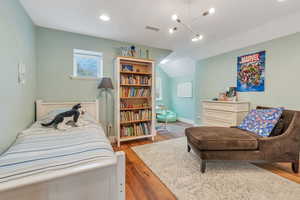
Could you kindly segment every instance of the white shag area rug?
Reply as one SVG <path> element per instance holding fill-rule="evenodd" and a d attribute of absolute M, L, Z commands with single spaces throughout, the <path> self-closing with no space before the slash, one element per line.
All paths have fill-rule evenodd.
<path fill-rule="evenodd" d="M 200 171 L 200 159 L 193 153 L 186 152 L 186 137 L 176 139 L 134 147 L 132 148 L 147 165 L 176 196 L 180 200 L 300 200 L 300 185 L 287 179 L 281 177 L 266 170 L 257 167 L 247 162 L 232 161 L 208 161 L 206 171 L 203 175 Z"/>

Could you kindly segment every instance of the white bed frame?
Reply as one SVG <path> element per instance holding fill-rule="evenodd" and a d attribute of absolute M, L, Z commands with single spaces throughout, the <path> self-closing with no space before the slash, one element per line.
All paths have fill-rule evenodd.
<path fill-rule="evenodd" d="M 0 183 L 0 200 L 86 200 L 125 200 L 125 156 L 124 152 L 116 152 L 114 159 L 109 159 L 99 162 L 96 161 L 75 166 L 59 170 L 51 171 L 47 173 L 34 175 L 5 183 Z M 50 111 L 57 109 L 69 107 L 77 103 L 81 103 L 82 107 L 99 122 L 99 104 L 98 100 L 89 102 L 44 102 L 40 100 L 36 100 L 36 116 L 37 120 Z"/>

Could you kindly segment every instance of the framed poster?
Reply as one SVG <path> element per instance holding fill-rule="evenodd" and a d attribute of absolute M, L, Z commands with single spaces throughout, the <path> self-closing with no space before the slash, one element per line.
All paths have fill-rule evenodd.
<path fill-rule="evenodd" d="M 191 98 L 192 96 L 192 82 L 185 82 L 183 83 L 179 83 L 177 86 L 177 96 L 180 97 L 187 98 Z"/>
<path fill-rule="evenodd" d="M 265 72 L 266 52 L 264 51 L 260 51 L 262 52 L 259 52 L 238 57 L 237 70 L 237 91 L 240 92 L 263 92 L 265 89 Z"/>

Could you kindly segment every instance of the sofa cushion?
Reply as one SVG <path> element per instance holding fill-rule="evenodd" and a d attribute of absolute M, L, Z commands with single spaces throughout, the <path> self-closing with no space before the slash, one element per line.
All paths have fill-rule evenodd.
<path fill-rule="evenodd" d="M 284 126 L 284 121 L 282 118 L 280 119 L 279 120 L 269 136 L 270 137 L 278 136 L 282 134 L 283 134 Z"/>
<path fill-rule="evenodd" d="M 255 109 L 250 112 L 245 118 L 242 123 L 237 127 L 241 129 L 252 132 L 264 137 L 268 137 L 271 133 L 281 116 L 283 111 L 283 108 L 273 108 L 271 109 Z"/>
<path fill-rule="evenodd" d="M 260 137 L 255 134 L 235 128 L 215 127 L 194 127 L 184 130 L 187 137 L 189 142 L 193 143 L 200 150 L 254 150 L 258 149 L 258 143 L 257 139 Z"/>

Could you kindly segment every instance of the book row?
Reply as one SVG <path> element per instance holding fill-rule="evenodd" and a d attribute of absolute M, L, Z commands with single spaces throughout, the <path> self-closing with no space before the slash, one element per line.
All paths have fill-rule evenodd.
<path fill-rule="evenodd" d="M 137 124 L 134 124 L 130 126 L 122 126 L 120 132 L 121 137 L 132 136 L 137 136 L 150 135 L 151 133 L 151 125 L 148 123 L 141 123 Z"/>
<path fill-rule="evenodd" d="M 138 111 L 122 111 L 120 114 L 120 118 L 121 122 L 125 122 L 141 120 L 151 120 L 152 118 L 152 111 L 150 110 L 140 110 Z"/>
<path fill-rule="evenodd" d="M 126 87 L 122 87 L 120 90 L 120 96 L 123 97 L 149 97 L 151 96 L 151 92 L 149 88 L 136 88 L 130 87 L 132 88 Z"/>
<path fill-rule="evenodd" d="M 152 81 L 151 77 L 146 76 L 134 75 L 122 75 L 120 80 L 121 84 L 134 84 L 151 85 L 151 79 Z"/>
<path fill-rule="evenodd" d="M 150 107 L 149 103 L 148 102 L 144 103 L 130 103 L 125 101 L 121 101 L 120 107 L 121 109 L 124 108 L 124 109 L 126 108 L 130 109 L 128 108 L 143 108 Z"/>

